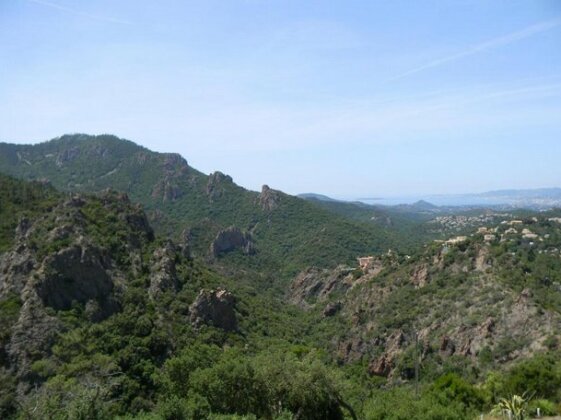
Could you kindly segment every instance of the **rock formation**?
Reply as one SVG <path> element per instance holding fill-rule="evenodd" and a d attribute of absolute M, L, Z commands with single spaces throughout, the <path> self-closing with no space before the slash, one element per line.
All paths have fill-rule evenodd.
<path fill-rule="evenodd" d="M 222 329 L 229 332 L 237 330 L 237 320 L 235 310 L 235 298 L 233 294 L 223 289 L 211 290 L 207 290 L 203 289 L 189 308 L 190 312 L 190 322 L 196 327 L 206 324 Z"/>
<path fill-rule="evenodd" d="M 236 250 L 240 250 L 247 255 L 255 254 L 255 248 L 250 234 L 246 232 L 242 232 L 239 228 L 233 226 L 223 230 L 219 231 L 216 237 L 210 247 L 210 255 L 215 258 L 223 254 Z"/>

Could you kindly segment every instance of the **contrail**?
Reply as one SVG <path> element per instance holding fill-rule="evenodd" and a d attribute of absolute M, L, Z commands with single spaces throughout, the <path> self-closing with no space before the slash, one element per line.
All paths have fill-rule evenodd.
<path fill-rule="evenodd" d="M 49 1 L 43 0 L 27 0 L 27 1 L 45 6 L 76 15 L 99 21 L 117 24 L 132 25 L 132 22 L 124 20 L 103 16 L 88 13 L 84 12 L 64 6 Z"/>
<path fill-rule="evenodd" d="M 555 28 L 561 24 L 561 17 L 538 23 L 525 28 L 519 31 L 514 32 L 495 38 L 489 40 L 473 46 L 457 53 L 434 60 L 393 77 L 387 80 L 388 82 L 404 78 L 410 75 L 418 73 L 428 69 L 434 68 L 450 62 L 455 61 L 473 55 L 500 47 L 532 36 L 539 33 Z"/>

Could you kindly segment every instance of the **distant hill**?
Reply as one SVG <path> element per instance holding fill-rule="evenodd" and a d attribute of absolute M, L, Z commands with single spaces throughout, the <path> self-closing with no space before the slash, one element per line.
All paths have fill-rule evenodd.
<path fill-rule="evenodd" d="M 340 201 L 327 196 L 321 194 L 311 193 L 301 193 L 303 194 L 298 194 L 297 196 L 304 199 L 313 200 L 323 201 L 332 202 L 336 202 Z"/>
<path fill-rule="evenodd" d="M 78 134 L 65 136 L 35 145 L 0 144 L 0 172 L 28 180 L 42 180 L 63 191 L 97 192 L 109 188 L 127 193 L 131 200 L 142 204 L 156 230 L 189 243 L 195 255 L 207 258 L 219 257 L 234 263 L 241 258 L 251 260 L 253 266 L 263 268 L 272 273 L 292 273 L 308 265 L 333 265 L 337 261 L 353 261 L 358 255 L 379 252 L 397 245 L 395 238 L 379 227 L 343 217 L 321 208 L 308 201 L 282 193 L 264 186 L 260 193 L 249 191 L 235 184 L 230 176 L 217 172 L 207 175 L 191 167 L 184 158 L 177 154 L 153 152 L 132 142 L 109 135 L 93 136 Z M 225 232 L 231 226 L 237 230 Z M 222 244 L 212 245 L 216 239 Z"/>
<path fill-rule="evenodd" d="M 545 210 L 557 207 L 561 207 L 561 188 L 540 188 L 536 189 L 514 189 L 491 191 L 479 193 L 427 195 L 410 197 L 391 197 L 378 199 L 372 204 L 379 205 L 399 205 L 402 203 L 412 203 L 416 201 L 426 201 L 431 203 L 440 207 L 467 207 L 522 208 L 537 210 Z M 367 203 L 372 203 L 369 199 L 362 200 Z"/>

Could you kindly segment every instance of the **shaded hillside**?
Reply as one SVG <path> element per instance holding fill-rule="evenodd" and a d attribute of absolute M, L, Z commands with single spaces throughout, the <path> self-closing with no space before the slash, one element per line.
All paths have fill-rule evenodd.
<path fill-rule="evenodd" d="M 332 265 L 336 261 L 351 261 L 361 254 L 378 252 L 397 245 L 396 238 L 377 226 L 350 220 L 319 208 L 311 203 L 264 186 L 261 193 L 248 191 L 236 185 L 229 176 L 217 172 L 207 176 L 194 169 L 179 155 L 156 153 L 114 136 L 71 135 L 33 146 L 0 144 L 0 171 L 25 179 L 41 179 L 64 191 L 95 192 L 109 187 L 128 194 L 132 201 L 142 203 L 157 231 L 188 241 L 194 254 L 204 257 L 217 257 L 209 251 L 213 242 L 223 230 L 232 227 L 239 229 L 252 243 L 252 257 L 244 263 L 270 271 L 293 273 L 309 264 Z M 234 251 L 234 255 L 243 254 L 243 249 L 232 247 L 223 253 Z"/>

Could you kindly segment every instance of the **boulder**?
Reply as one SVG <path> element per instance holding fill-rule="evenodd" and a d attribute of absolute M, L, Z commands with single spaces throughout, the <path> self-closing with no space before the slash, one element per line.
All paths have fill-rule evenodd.
<path fill-rule="evenodd" d="M 190 307 L 190 321 L 193 326 L 197 328 L 204 324 L 210 325 L 224 330 L 229 332 L 237 330 L 237 319 L 235 311 L 235 305 L 236 301 L 233 294 L 223 289 L 214 290 L 201 290 L 197 297 Z"/>

